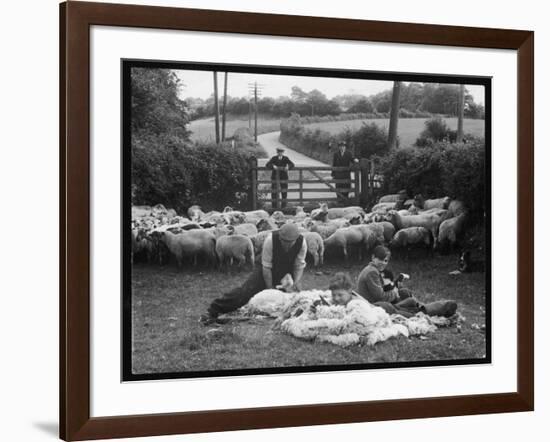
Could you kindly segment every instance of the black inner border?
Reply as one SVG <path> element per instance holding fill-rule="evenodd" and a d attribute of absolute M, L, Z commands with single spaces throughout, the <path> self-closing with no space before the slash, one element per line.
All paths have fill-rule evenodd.
<path fill-rule="evenodd" d="M 122 250 L 121 257 L 122 283 L 121 378 L 121 382 L 152 380 L 272 374 L 325 372 L 373 369 L 404 368 L 487 364 L 492 362 L 491 263 L 491 185 L 491 152 L 492 148 L 491 129 L 492 114 L 491 109 L 492 86 L 491 77 L 445 75 L 439 74 L 399 73 L 375 71 L 364 71 L 317 68 L 278 67 L 237 64 L 231 64 L 125 59 L 121 59 L 121 148 L 121 165 L 122 209 L 121 226 Z M 485 221 L 486 243 L 486 295 L 485 299 L 486 319 L 486 357 L 479 359 L 468 359 L 337 365 L 325 365 L 302 367 L 282 367 L 235 369 L 206 371 L 169 372 L 138 374 L 132 373 L 132 351 L 131 232 L 131 69 L 135 67 L 209 71 L 321 77 L 331 77 L 372 80 L 442 83 L 480 85 L 485 86 L 485 168 L 486 216 Z"/>

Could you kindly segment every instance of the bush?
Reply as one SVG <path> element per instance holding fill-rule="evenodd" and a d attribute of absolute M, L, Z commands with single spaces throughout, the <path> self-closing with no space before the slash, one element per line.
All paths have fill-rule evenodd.
<path fill-rule="evenodd" d="M 452 142 L 455 142 L 457 138 L 457 131 L 450 129 L 442 118 L 438 116 L 426 121 L 425 124 L 425 129 L 421 132 L 420 137 L 416 139 L 415 145 L 419 147 L 433 146 L 436 143 L 445 140 Z"/>
<path fill-rule="evenodd" d="M 351 144 L 355 149 L 355 155 L 360 158 L 368 158 L 372 155 L 383 155 L 388 151 L 387 136 L 386 130 L 381 128 L 375 123 L 363 123 L 359 129 L 352 133 L 351 137 Z"/>
<path fill-rule="evenodd" d="M 485 210 L 485 159 L 486 151 L 483 139 L 477 138 L 458 144 L 451 144 L 447 141 L 435 142 L 423 149 L 407 148 L 393 151 L 388 155 L 379 159 L 378 164 L 378 170 L 383 176 L 383 193 L 395 193 L 401 189 L 406 189 L 410 196 L 420 193 L 426 198 L 436 198 L 446 196 L 463 201 L 470 210 L 474 219 L 480 220 Z"/>
<path fill-rule="evenodd" d="M 142 136 L 133 140 L 132 149 L 132 205 L 153 205 L 159 203 L 175 209 L 179 213 L 184 213 L 191 204 L 200 204 L 203 210 L 219 209 L 226 205 L 242 208 L 247 206 L 247 193 L 250 188 L 249 176 L 250 172 L 249 154 L 244 154 L 238 151 L 214 145 L 193 145 L 189 143 L 182 143 L 178 138 Z"/>

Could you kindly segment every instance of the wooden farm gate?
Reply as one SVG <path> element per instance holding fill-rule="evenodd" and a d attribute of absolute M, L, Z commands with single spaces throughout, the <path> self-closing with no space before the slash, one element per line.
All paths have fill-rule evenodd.
<path fill-rule="evenodd" d="M 307 206 L 313 203 L 325 202 L 334 205 L 364 205 L 366 201 L 372 199 L 380 188 L 381 180 L 375 173 L 372 162 L 364 159 L 354 167 L 308 166 L 297 166 L 288 172 L 288 180 L 282 180 L 279 176 L 279 172 L 275 170 L 275 179 L 270 178 L 273 171 L 263 166 L 259 166 L 254 158 L 251 165 L 251 185 L 250 206 L 252 210 L 260 208 L 279 210 L 283 207 L 281 193 L 287 187 L 287 196 L 285 201 L 290 206 Z M 350 179 L 333 179 L 332 172 L 350 171 Z"/>

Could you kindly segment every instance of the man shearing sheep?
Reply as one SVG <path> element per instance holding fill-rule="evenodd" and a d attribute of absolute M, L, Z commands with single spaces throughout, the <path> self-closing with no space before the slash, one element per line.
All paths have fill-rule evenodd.
<path fill-rule="evenodd" d="M 243 306 L 256 294 L 265 289 L 270 289 L 278 285 L 286 274 L 290 274 L 294 281 L 294 290 L 299 291 L 299 281 L 301 280 L 306 263 L 307 244 L 303 236 L 299 232 L 298 227 L 294 224 L 285 224 L 279 230 L 274 232 L 265 239 L 262 252 L 262 265 L 256 268 L 242 285 L 224 294 L 211 303 L 206 314 L 200 316 L 200 322 L 204 325 L 209 325 L 218 322 L 218 315 L 236 310 Z"/>

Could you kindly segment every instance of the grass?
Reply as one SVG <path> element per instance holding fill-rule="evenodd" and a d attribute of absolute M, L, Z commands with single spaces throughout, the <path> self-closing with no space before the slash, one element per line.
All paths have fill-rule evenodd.
<path fill-rule="evenodd" d="M 485 331 L 477 327 L 485 324 L 485 276 L 481 273 L 452 276 L 447 273 L 457 267 L 455 255 L 431 258 L 420 255 L 413 260 L 392 259 L 392 271 L 411 273 L 411 281 L 407 284 L 421 301 L 427 302 L 439 299 L 455 299 L 458 303 L 460 312 L 466 319 L 461 331 L 456 328 L 443 328 L 423 339 L 401 337 L 380 343 L 373 347 L 361 346 L 343 348 L 330 344 L 309 343 L 284 334 L 273 328 L 273 319 L 253 319 L 247 322 L 234 321 L 222 326 L 218 332 L 198 324 L 198 317 L 205 311 L 212 300 L 237 285 L 247 276 L 247 270 L 224 272 L 203 268 L 180 270 L 173 266 L 134 265 L 132 278 L 133 290 L 133 370 L 135 374 L 253 368 L 296 367 L 300 366 L 463 359 L 476 359 L 485 357 Z M 320 272 L 308 266 L 303 277 L 303 288 L 326 288 L 332 274 L 343 269 L 337 260 L 325 265 Z M 355 280 L 365 263 L 355 262 L 345 268 Z"/>
<path fill-rule="evenodd" d="M 407 147 L 413 145 L 420 134 L 425 129 L 424 123 L 429 118 L 410 118 L 412 119 L 400 118 L 398 125 L 398 132 L 399 142 L 401 147 Z M 357 120 L 341 121 L 314 123 L 305 126 L 311 129 L 320 129 L 335 134 L 340 132 L 347 128 L 354 130 L 358 129 L 364 122 L 369 123 L 373 122 L 382 127 L 387 129 L 389 126 L 389 119 L 370 119 L 368 120 Z M 485 133 L 485 120 L 464 119 L 464 133 L 476 136 L 483 137 Z M 450 129 L 456 130 L 457 126 L 457 118 L 443 118 Z"/>
<path fill-rule="evenodd" d="M 192 141 L 207 141 L 211 142 L 215 141 L 215 121 L 214 117 L 191 121 L 188 126 L 188 129 L 192 131 L 191 138 Z M 259 116 L 258 121 L 258 134 L 279 131 L 281 119 L 279 118 L 276 119 L 267 117 Z M 249 128 L 249 122 L 248 117 L 237 117 L 228 117 L 226 124 L 226 137 L 231 137 L 238 128 Z M 252 134 L 254 129 L 254 118 L 252 121 Z M 220 134 L 221 132 L 221 119 L 220 121 Z"/>
<path fill-rule="evenodd" d="M 428 120 L 427 118 L 410 118 L 412 119 L 400 118 L 398 126 L 398 134 L 401 147 L 412 146 L 420 134 L 424 129 L 424 122 Z M 389 119 L 371 119 L 367 120 L 353 120 L 312 123 L 305 126 L 311 129 L 318 128 L 331 133 L 335 134 L 340 132 L 347 128 L 354 130 L 359 128 L 363 122 L 369 123 L 373 122 L 382 127 L 389 128 Z M 189 125 L 189 129 L 192 131 L 191 140 L 196 141 L 200 140 L 207 141 L 215 141 L 215 126 L 214 117 L 210 118 L 192 121 Z M 281 119 L 275 119 L 261 116 L 258 120 L 258 133 L 261 134 L 280 130 L 280 125 Z M 485 120 L 464 119 L 464 132 L 477 136 L 484 136 L 485 130 Z M 227 136 L 232 136 L 236 129 L 243 127 L 248 127 L 248 118 L 231 117 L 226 123 L 226 132 Z M 457 126 L 457 118 L 444 118 L 450 129 L 456 130 Z"/>

